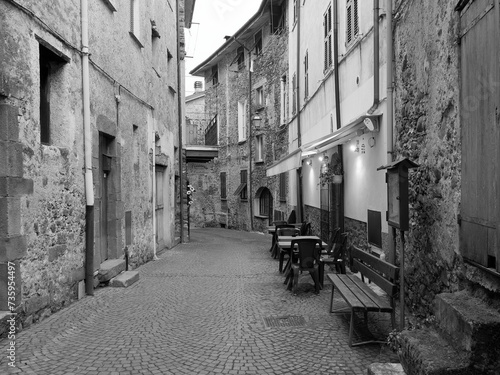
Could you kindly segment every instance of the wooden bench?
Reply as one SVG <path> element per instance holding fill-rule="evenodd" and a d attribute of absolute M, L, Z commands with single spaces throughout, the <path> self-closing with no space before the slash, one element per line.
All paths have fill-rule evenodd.
<path fill-rule="evenodd" d="M 361 273 L 362 279 L 353 274 L 327 274 L 328 279 L 332 282 L 332 290 L 330 304 L 330 313 L 339 314 L 343 314 L 350 313 L 349 346 L 353 346 L 371 343 L 385 343 L 385 341 L 375 340 L 364 341 L 353 344 L 352 340 L 354 325 L 354 318 L 355 312 L 363 312 L 366 325 L 368 312 L 390 313 L 392 327 L 395 328 L 395 299 L 397 292 L 397 288 L 396 281 L 398 277 L 399 268 L 377 257 L 359 249 L 353 246 L 351 249 L 351 255 L 353 267 Z M 335 289 L 342 296 L 348 306 L 339 309 L 333 310 L 333 301 Z M 365 277 L 380 287 L 387 295 L 388 299 L 375 293 L 364 281 Z"/>

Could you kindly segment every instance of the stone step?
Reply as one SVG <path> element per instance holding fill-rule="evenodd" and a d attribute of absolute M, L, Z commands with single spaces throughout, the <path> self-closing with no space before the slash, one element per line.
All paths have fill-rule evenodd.
<path fill-rule="evenodd" d="M 476 375 L 481 374 L 470 369 L 469 353 L 465 351 L 458 351 L 443 338 L 436 330 L 428 328 L 424 328 L 410 331 L 402 331 L 400 335 L 399 344 L 401 345 L 400 360 L 407 375 Z"/>
<path fill-rule="evenodd" d="M 500 313 L 487 305 L 479 299 L 474 297 L 465 291 L 451 293 L 443 293 L 436 296 L 434 308 L 438 326 L 445 338 L 459 350 L 464 350 L 470 353 L 471 360 L 476 367 L 484 369 L 489 368 L 500 368 L 500 317 Z"/>
<path fill-rule="evenodd" d="M 100 283 L 105 283 L 109 281 L 125 270 L 126 265 L 124 259 L 110 259 L 112 260 L 107 260 L 101 264 L 98 273 L 98 278 Z"/>
<path fill-rule="evenodd" d="M 112 287 L 127 287 L 133 284 L 137 281 L 139 280 L 139 272 L 137 271 L 126 271 L 111 279 L 109 285 Z"/>
<path fill-rule="evenodd" d="M 368 371 L 367 374 L 370 375 L 406 375 L 406 374 L 401 364 L 395 363 L 373 363 L 368 367 Z"/>

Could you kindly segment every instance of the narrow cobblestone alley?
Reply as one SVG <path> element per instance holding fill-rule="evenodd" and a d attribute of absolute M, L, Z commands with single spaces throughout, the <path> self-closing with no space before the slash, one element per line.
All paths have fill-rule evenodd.
<path fill-rule="evenodd" d="M 279 274 L 277 261 L 271 258 L 269 251 L 271 236 L 223 229 L 198 229 L 191 232 L 192 241 L 161 253 L 158 261 L 152 261 L 139 268 L 140 280 L 126 289 L 109 287 L 96 290 L 95 296 L 86 298 L 19 333 L 16 338 L 16 369 L 8 368 L 6 356 L 8 345 L 7 340 L 1 341 L 0 373 L 16 373 L 43 375 L 128 374 L 365 374 L 369 363 L 386 361 L 388 353 L 377 344 L 351 348 L 347 344 L 348 326 L 347 319 L 340 316 L 331 316 L 328 311 L 331 286 L 327 284 L 318 297 L 314 295 L 312 282 L 303 277 L 310 285 L 302 284 L 296 297 L 283 286 L 283 276 Z M 271 326 L 271 318 L 296 317 L 292 326 Z"/>

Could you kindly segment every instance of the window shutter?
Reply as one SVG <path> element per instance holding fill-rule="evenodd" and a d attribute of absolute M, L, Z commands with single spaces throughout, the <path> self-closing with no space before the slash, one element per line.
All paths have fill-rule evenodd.
<path fill-rule="evenodd" d="M 352 38 L 352 7 L 350 4 L 347 8 L 347 44 L 349 44 L 351 42 Z"/>
<path fill-rule="evenodd" d="M 356 37 L 359 33 L 358 13 L 358 0 L 354 0 L 354 4 L 353 21 L 354 33 L 353 37 Z"/>

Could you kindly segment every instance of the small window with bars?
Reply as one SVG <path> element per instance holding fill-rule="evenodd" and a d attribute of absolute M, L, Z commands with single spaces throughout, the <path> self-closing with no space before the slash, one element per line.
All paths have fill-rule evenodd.
<path fill-rule="evenodd" d="M 220 194 L 221 200 L 226 200 L 227 198 L 227 187 L 226 183 L 227 179 L 226 180 L 227 175 L 226 172 L 221 172 L 220 175 Z"/>
<path fill-rule="evenodd" d="M 245 61 L 244 48 L 245 47 L 241 46 L 237 48 L 237 59 L 238 69 L 240 70 L 244 68 L 245 66 Z"/>
<path fill-rule="evenodd" d="M 217 64 L 213 66 L 212 65 L 211 73 L 211 77 L 212 83 L 213 85 L 217 85 L 219 81 L 218 76 L 218 66 Z"/>
<path fill-rule="evenodd" d="M 331 5 L 329 5 L 326 12 L 325 12 L 323 17 L 324 39 L 324 71 L 326 72 L 332 65 L 332 12 Z"/>
<path fill-rule="evenodd" d="M 262 54 L 262 30 L 259 30 L 254 36 L 254 51 L 257 56 L 261 54 Z"/>
<path fill-rule="evenodd" d="M 359 29 L 358 6 L 358 0 L 348 0 L 346 6 L 346 18 L 347 22 L 346 27 L 346 46 L 348 46 L 354 42 L 359 33 Z"/>

